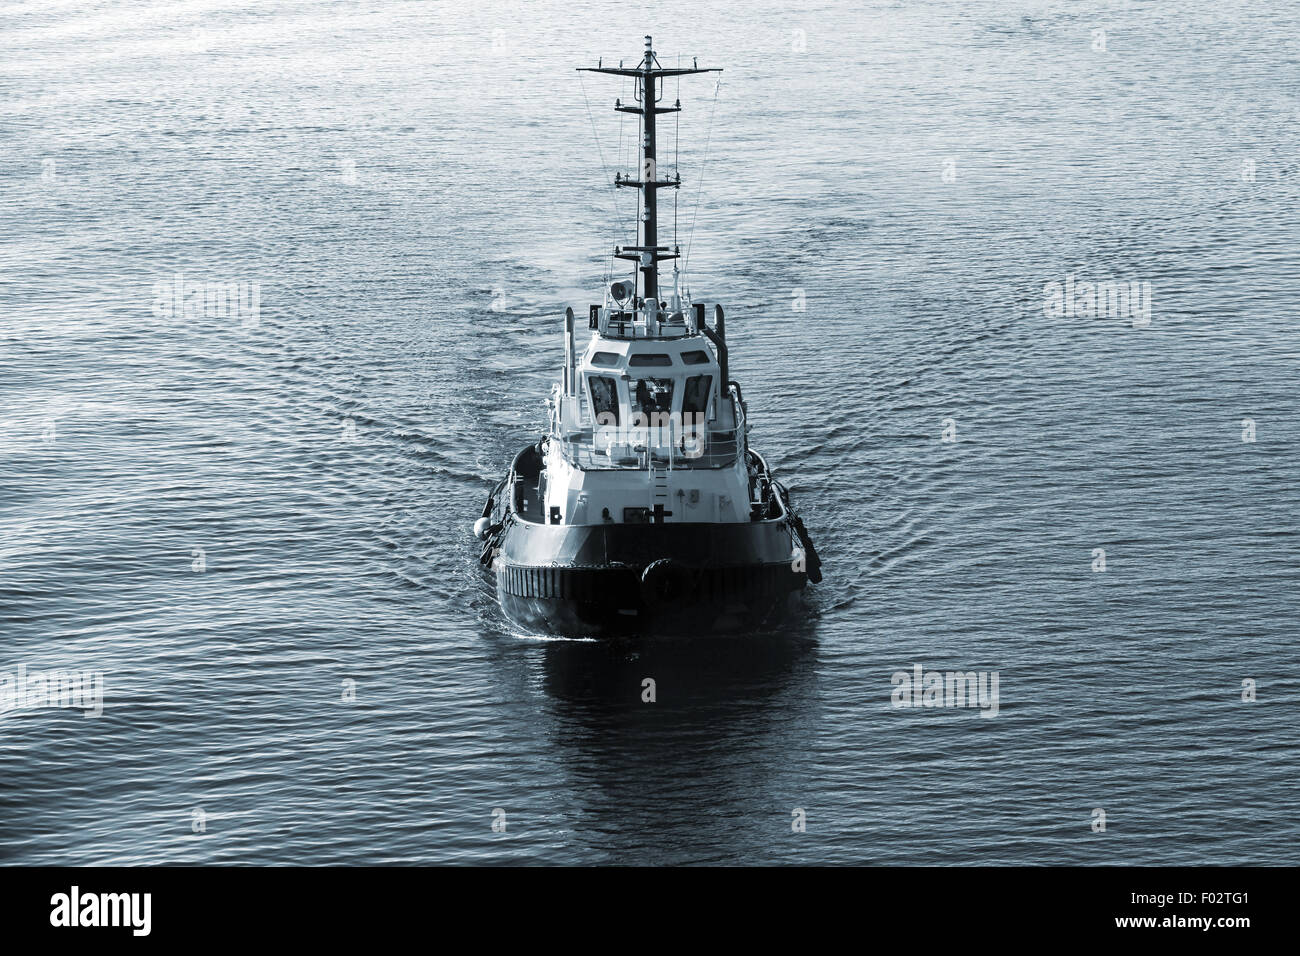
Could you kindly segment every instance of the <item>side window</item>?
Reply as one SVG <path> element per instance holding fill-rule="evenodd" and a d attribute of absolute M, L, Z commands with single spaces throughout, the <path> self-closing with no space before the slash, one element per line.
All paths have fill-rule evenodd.
<path fill-rule="evenodd" d="M 683 415 L 694 414 L 702 415 L 706 413 L 710 392 L 712 379 L 712 375 L 699 375 L 686 378 L 683 397 L 682 410 Z"/>
<path fill-rule="evenodd" d="M 616 378 L 605 376 L 589 376 L 588 381 L 591 397 L 593 413 L 597 425 L 604 424 L 619 424 L 619 405 Z"/>

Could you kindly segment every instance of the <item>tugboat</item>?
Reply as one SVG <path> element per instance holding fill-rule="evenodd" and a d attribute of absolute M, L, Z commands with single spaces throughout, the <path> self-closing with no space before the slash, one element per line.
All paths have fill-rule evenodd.
<path fill-rule="evenodd" d="M 634 79 L 636 105 L 616 101 L 616 111 L 638 115 L 641 135 L 640 178 L 615 174 L 615 186 L 641 190 L 637 244 L 615 247 L 614 257 L 630 262 L 628 277 L 608 283 L 603 304 L 588 307 L 589 340 L 580 353 L 576 348 L 574 310 L 565 311 L 563 372 L 548 401 L 549 431 L 516 454 L 506 477 L 492 490 L 473 531 L 484 542 L 480 561 L 494 578 L 498 599 L 508 617 L 525 629 L 572 636 L 601 636 L 631 633 L 703 633 L 771 627 L 799 608 L 804 587 L 821 579 L 820 560 L 785 486 L 774 478 L 765 460 L 749 443 L 751 426 L 741 386 L 730 379 L 724 310 L 715 304 L 712 325 L 706 322 L 706 303 L 693 302 L 674 265 L 671 293 L 660 288 L 660 262 L 679 258 L 680 247 L 659 244 L 657 191 L 681 186 L 680 174 L 659 178 L 656 159 L 656 116 L 681 110 L 663 103 L 665 79 L 720 70 L 661 67 L 647 35 L 644 56 L 635 67 L 585 68 L 591 72 Z"/>

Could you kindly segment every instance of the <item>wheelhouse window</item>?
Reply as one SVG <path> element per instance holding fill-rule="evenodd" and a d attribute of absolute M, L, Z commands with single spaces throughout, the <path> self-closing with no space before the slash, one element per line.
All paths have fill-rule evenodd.
<path fill-rule="evenodd" d="M 647 353 L 629 355 L 628 367 L 669 367 L 673 364 L 671 356 L 667 354 Z"/>
<path fill-rule="evenodd" d="M 610 367 L 619 365 L 620 355 L 617 353 L 602 351 L 597 351 L 591 356 L 590 365 L 601 367 Z"/>
<path fill-rule="evenodd" d="M 710 394 L 712 379 L 712 375 L 699 375 L 688 377 L 685 382 L 682 405 L 682 415 L 704 415 L 707 411 L 707 407 Z"/>
<path fill-rule="evenodd" d="M 588 381 L 594 418 L 598 425 L 619 424 L 619 404 L 616 378 L 608 376 L 589 376 Z"/>
<path fill-rule="evenodd" d="M 633 410 L 647 417 L 671 413 L 674 384 L 673 378 L 647 378 L 636 381 L 633 387 L 632 400 Z"/>
<path fill-rule="evenodd" d="M 708 364 L 710 360 L 709 354 L 705 351 L 701 350 L 694 350 L 692 351 L 686 351 L 681 353 L 681 357 L 684 363 L 689 365 Z"/>

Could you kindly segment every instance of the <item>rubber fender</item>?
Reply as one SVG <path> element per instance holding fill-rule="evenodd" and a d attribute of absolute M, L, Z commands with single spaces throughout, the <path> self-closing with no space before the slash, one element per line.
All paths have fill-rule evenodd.
<path fill-rule="evenodd" d="M 695 576 L 690 569 L 672 559 L 664 558 L 650 563 L 642 572 L 640 589 L 643 602 L 650 607 L 658 607 L 687 599 L 693 593 L 695 585 Z"/>

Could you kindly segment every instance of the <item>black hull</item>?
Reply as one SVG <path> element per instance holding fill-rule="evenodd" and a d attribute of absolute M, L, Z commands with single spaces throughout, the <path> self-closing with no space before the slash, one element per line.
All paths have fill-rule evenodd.
<path fill-rule="evenodd" d="M 632 608 L 622 606 L 627 602 L 540 598 L 512 595 L 498 590 L 501 607 L 510 619 L 526 630 L 571 637 L 606 637 L 648 635 L 706 635 L 768 630 L 800 617 L 804 607 L 801 593 L 796 592 L 743 602 L 693 602 L 688 606 L 651 608 L 635 602 Z"/>
<path fill-rule="evenodd" d="M 707 634 L 772 628 L 799 613 L 809 574 L 793 560 L 799 536 L 786 520 L 725 524 L 693 524 L 568 526 L 535 524 L 510 516 L 495 537 L 490 568 L 502 608 L 511 619 L 526 629 L 570 636 L 604 636 L 654 633 Z"/>

